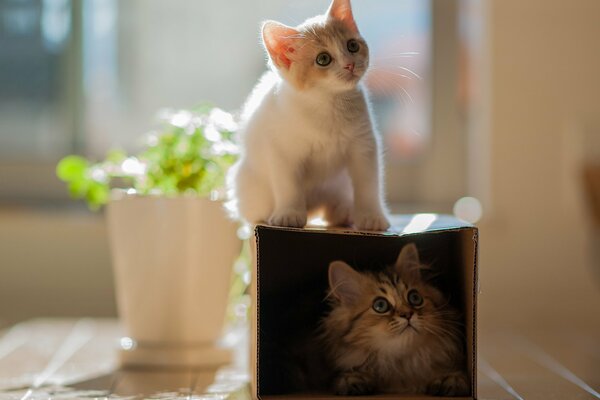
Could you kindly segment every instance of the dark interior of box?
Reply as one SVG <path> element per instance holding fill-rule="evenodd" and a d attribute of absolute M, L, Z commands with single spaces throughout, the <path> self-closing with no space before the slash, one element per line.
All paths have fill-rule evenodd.
<path fill-rule="evenodd" d="M 258 264 L 257 271 L 258 301 L 257 392 L 259 396 L 311 393 L 332 394 L 322 389 L 315 389 L 315 384 L 299 384 L 298 376 L 308 368 L 312 368 L 310 375 L 318 375 L 316 382 L 326 382 L 331 379 L 329 370 L 315 371 L 314 365 L 307 358 L 319 356 L 313 349 L 307 350 L 303 343 L 309 335 L 314 335 L 320 320 L 328 312 L 328 305 L 324 300 L 328 287 L 327 267 L 333 260 L 342 260 L 359 270 L 372 269 L 377 270 L 393 263 L 404 245 L 411 242 L 416 244 L 423 263 L 430 266 L 436 276 L 432 282 L 448 296 L 452 305 L 464 314 L 466 330 L 472 330 L 472 295 L 467 287 L 473 279 L 464 275 L 473 271 L 472 262 L 472 255 L 465 254 L 465 243 L 473 243 L 473 232 L 469 229 L 429 232 L 401 236 L 393 235 L 368 235 L 277 229 L 266 227 L 258 227 Z M 466 375 L 471 376 L 471 362 L 465 362 Z M 466 345 L 468 361 L 472 351 Z M 466 338 L 473 337 L 470 331 L 465 333 Z"/>

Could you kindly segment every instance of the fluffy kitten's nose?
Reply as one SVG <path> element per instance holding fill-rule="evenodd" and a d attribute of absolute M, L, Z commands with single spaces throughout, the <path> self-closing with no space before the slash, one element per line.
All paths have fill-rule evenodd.
<path fill-rule="evenodd" d="M 353 72 L 355 65 L 354 63 L 350 63 L 348 64 L 343 68 L 349 70 L 351 72 Z"/>
<path fill-rule="evenodd" d="M 400 312 L 400 316 L 408 320 L 409 321 L 413 315 L 413 311 L 407 311 L 405 312 Z"/>

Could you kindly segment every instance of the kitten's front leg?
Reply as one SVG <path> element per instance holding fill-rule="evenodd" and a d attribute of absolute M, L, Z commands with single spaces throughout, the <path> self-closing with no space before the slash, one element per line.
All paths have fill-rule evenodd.
<path fill-rule="evenodd" d="M 299 166 L 292 160 L 284 160 L 279 156 L 272 156 L 270 161 L 270 177 L 275 205 L 274 210 L 268 221 L 269 225 L 292 227 L 304 227 L 307 220 L 306 195 L 303 191 L 300 176 L 298 176 Z"/>
<path fill-rule="evenodd" d="M 461 371 L 459 371 L 440 376 L 428 385 L 427 390 L 427 394 L 438 396 L 465 396 L 469 394 L 469 387 L 468 380 L 465 373 Z"/>
<path fill-rule="evenodd" d="M 353 371 L 347 371 L 340 374 L 336 380 L 334 390 L 337 395 L 348 396 L 353 396 L 371 394 L 376 391 L 376 386 L 373 378 L 367 373 L 355 370 Z"/>
<path fill-rule="evenodd" d="M 356 140 L 350 150 L 350 155 L 348 168 L 351 176 L 354 192 L 354 223 L 358 229 L 371 230 L 384 230 L 388 229 L 390 225 L 384 211 L 380 179 L 381 175 L 378 145 L 373 133 L 360 137 L 364 140 Z"/>

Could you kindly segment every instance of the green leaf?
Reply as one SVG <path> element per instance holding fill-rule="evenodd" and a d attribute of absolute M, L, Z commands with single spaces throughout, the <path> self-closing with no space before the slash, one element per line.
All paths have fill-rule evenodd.
<path fill-rule="evenodd" d="M 86 171 L 89 165 L 88 161 L 80 156 L 71 155 L 65 157 L 61 160 L 59 162 L 56 168 L 56 173 L 59 178 L 64 181 L 67 182 L 75 180 L 84 179 Z"/>
<path fill-rule="evenodd" d="M 93 182 L 89 179 L 83 179 L 78 179 L 70 181 L 68 186 L 71 197 L 76 198 L 81 198 L 85 197 L 89 189 L 90 183 Z"/>
<path fill-rule="evenodd" d="M 144 176 L 130 175 L 122 172 L 121 165 L 128 156 L 123 150 L 111 150 L 102 161 L 95 165 L 78 156 L 68 156 L 60 161 L 56 169 L 57 177 L 66 182 L 72 196 L 76 198 L 84 198 L 92 209 L 96 209 L 108 201 L 111 186 L 122 184 L 136 188 L 139 192 L 145 194 L 157 192 L 169 196 L 191 193 L 203 196 L 223 187 L 227 170 L 237 160 L 237 154 L 229 154 L 226 150 L 222 152 L 215 152 L 213 147 L 227 144 L 232 141 L 235 133 L 218 127 L 222 143 L 215 143 L 215 138 L 207 139 L 205 135 L 206 128 L 204 124 L 214 107 L 210 105 L 202 105 L 191 110 L 178 111 L 194 113 L 195 123 L 184 128 L 165 123 L 160 132 L 155 133 L 157 140 L 134 156 L 146 165 L 146 172 Z"/>
<path fill-rule="evenodd" d="M 93 181 L 88 190 L 86 195 L 86 199 L 90 208 L 94 210 L 107 203 L 109 198 L 109 193 L 110 189 L 108 185 Z"/>

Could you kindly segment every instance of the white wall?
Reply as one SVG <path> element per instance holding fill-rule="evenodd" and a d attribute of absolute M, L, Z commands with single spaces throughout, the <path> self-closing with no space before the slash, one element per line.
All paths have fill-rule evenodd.
<path fill-rule="evenodd" d="M 481 224 L 481 319 L 484 324 L 500 327 L 508 323 L 535 324 L 540 320 L 561 324 L 574 318 L 585 324 L 600 323 L 600 318 L 587 313 L 600 307 L 600 259 L 591 257 L 593 246 L 600 247 L 600 241 L 593 241 L 582 196 L 578 167 L 586 154 L 600 151 L 585 144 L 592 134 L 600 135 L 600 2 L 596 0 L 488 0 L 489 41 L 487 45 L 489 71 L 481 76 L 489 76 L 489 102 L 482 106 L 490 115 L 488 135 L 481 131 L 489 141 L 488 155 L 470 167 L 488 172 L 484 185 L 489 191 L 485 217 Z M 0 318 L 29 317 L 38 313 L 108 315 L 114 312 L 110 269 L 104 224 L 100 218 L 62 212 L 32 212 L 4 210 L 0 215 Z M 151 97 L 151 92 L 145 92 L 147 99 L 139 98 L 140 108 L 135 111 L 136 117 L 171 102 Z M 155 64 L 143 66 L 145 81 L 170 62 L 156 56 Z M 136 41 L 161 40 L 158 30 Z M 200 97 L 192 93 L 177 105 L 188 105 Z M 206 89 L 212 99 L 217 90 L 214 79 Z M 242 97 L 249 87 L 227 88 Z M 185 92 L 182 82 L 173 84 L 173 93 Z M 254 10 L 247 10 L 257 21 L 260 17 Z M 247 66 L 258 73 L 262 66 Z M 254 32 L 255 21 L 246 28 Z M 195 45 L 191 42 L 186 45 L 191 52 Z M 263 9 L 260 15 L 272 15 Z M 227 98 L 235 97 L 231 91 Z"/>
<path fill-rule="evenodd" d="M 0 212 L 0 324 L 41 316 L 114 316 L 116 312 L 108 245 L 103 217 L 80 210 L 66 210 L 58 208 L 34 209 L 22 207 L 1 207 Z"/>
<path fill-rule="evenodd" d="M 600 318 L 586 314 L 586 310 L 600 310 L 600 260 L 591 258 L 592 232 L 583 198 L 580 171 L 582 159 L 592 150 L 584 146 L 585 135 L 600 134 L 600 43 L 600 3 L 596 0 L 496 0 L 489 2 L 489 48 L 491 72 L 490 121 L 490 213 L 481 225 L 481 247 L 482 319 L 500 324 L 507 321 L 528 324 L 542 320 L 555 322 L 560 325 L 571 319 L 581 319 L 583 323 L 599 323 Z"/>

